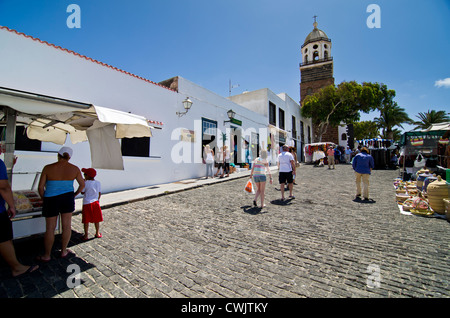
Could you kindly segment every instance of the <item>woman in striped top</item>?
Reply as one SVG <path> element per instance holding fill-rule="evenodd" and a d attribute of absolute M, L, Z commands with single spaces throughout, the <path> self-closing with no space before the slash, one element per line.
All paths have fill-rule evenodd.
<path fill-rule="evenodd" d="M 264 200 L 265 193 L 266 175 L 266 170 L 268 171 L 270 178 L 270 182 L 272 185 L 272 178 L 271 174 L 267 160 L 267 151 L 262 149 L 260 157 L 258 157 L 253 161 L 251 173 L 250 177 L 253 177 L 253 180 L 256 187 L 256 191 L 255 198 L 253 202 L 254 206 L 257 206 L 257 200 L 260 196 L 261 204 L 261 208 L 265 207 Z"/>

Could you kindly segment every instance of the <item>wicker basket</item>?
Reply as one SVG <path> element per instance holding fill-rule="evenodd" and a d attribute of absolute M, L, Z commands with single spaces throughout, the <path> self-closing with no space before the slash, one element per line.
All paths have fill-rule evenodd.
<path fill-rule="evenodd" d="M 434 214 L 434 213 L 430 208 L 429 202 L 424 199 L 419 197 L 416 197 L 411 200 L 413 200 L 412 207 L 410 210 L 411 213 L 415 215 L 424 216 L 430 216 Z"/>
<path fill-rule="evenodd" d="M 449 187 L 446 182 L 446 181 L 441 178 L 441 176 L 438 176 L 436 181 L 429 184 L 427 188 L 428 195 L 428 199 L 431 207 L 436 213 L 443 215 L 445 214 L 445 207 L 443 199 L 449 199 Z"/>
<path fill-rule="evenodd" d="M 410 198 L 410 196 L 406 194 L 401 194 L 403 193 L 396 195 L 396 199 L 398 204 L 403 204 L 404 201 Z"/>
<path fill-rule="evenodd" d="M 419 192 L 419 190 L 417 189 L 408 189 L 408 191 L 407 191 L 409 195 L 415 197 L 413 196 L 418 196 Z"/>

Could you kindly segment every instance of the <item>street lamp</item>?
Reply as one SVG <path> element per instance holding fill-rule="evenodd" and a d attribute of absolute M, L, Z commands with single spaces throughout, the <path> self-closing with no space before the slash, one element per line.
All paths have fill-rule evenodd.
<path fill-rule="evenodd" d="M 231 122 L 232 118 L 233 120 L 236 114 L 232 109 L 231 109 L 227 111 L 227 115 L 230 120 L 226 121 L 224 121 L 224 126 L 225 124 L 225 123 L 230 122 Z"/>
<path fill-rule="evenodd" d="M 185 111 L 183 112 L 176 112 L 176 114 L 180 117 L 181 117 L 186 114 L 187 114 L 187 113 L 191 107 L 193 103 L 189 98 L 190 97 L 186 97 L 186 98 L 182 103 L 184 107 Z"/>

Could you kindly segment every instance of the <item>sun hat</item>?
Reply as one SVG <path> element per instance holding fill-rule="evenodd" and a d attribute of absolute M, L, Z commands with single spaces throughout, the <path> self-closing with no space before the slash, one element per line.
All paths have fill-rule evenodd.
<path fill-rule="evenodd" d="M 62 147 L 58 152 L 61 156 L 65 156 L 64 155 L 66 152 L 69 156 L 69 158 L 71 158 L 73 154 L 73 150 L 69 147 L 63 146 L 65 147 Z"/>
<path fill-rule="evenodd" d="M 81 171 L 85 174 L 91 178 L 94 178 L 95 177 L 97 173 L 95 169 L 91 168 L 82 168 Z"/>

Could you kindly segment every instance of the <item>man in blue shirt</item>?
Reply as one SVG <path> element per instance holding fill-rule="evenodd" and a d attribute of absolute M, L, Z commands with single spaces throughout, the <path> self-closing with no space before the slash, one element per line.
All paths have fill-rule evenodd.
<path fill-rule="evenodd" d="M 17 277 L 27 273 L 33 272 L 39 268 L 39 266 L 27 266 L 23 265 L 17 260 L 14 247 L 12 242 L 13 236 L 13 232 L 12 223 L 10 219 L 15 217 L 16 213 L 13 194 L 8 179 L 6 167 L 3 161 L 0 158 L 0 254 L 11 268 L 12 274 L 13 277 Z M 4 206 L 6 201 L 8 209 Z"/>
<path fill-rule="evenodd" d="M 369 153 L 368 149 L 365 147 L 363 147 L 360 152 L 353 158 L 352 165 L 356 175 L 356 199 L 359 199 L 361 195 L 361 180 L 363 183 L 363 192 L 364 200 L 369 200 L 369 179 L 371 172 L 374 167 L 374 159 Z"/>

